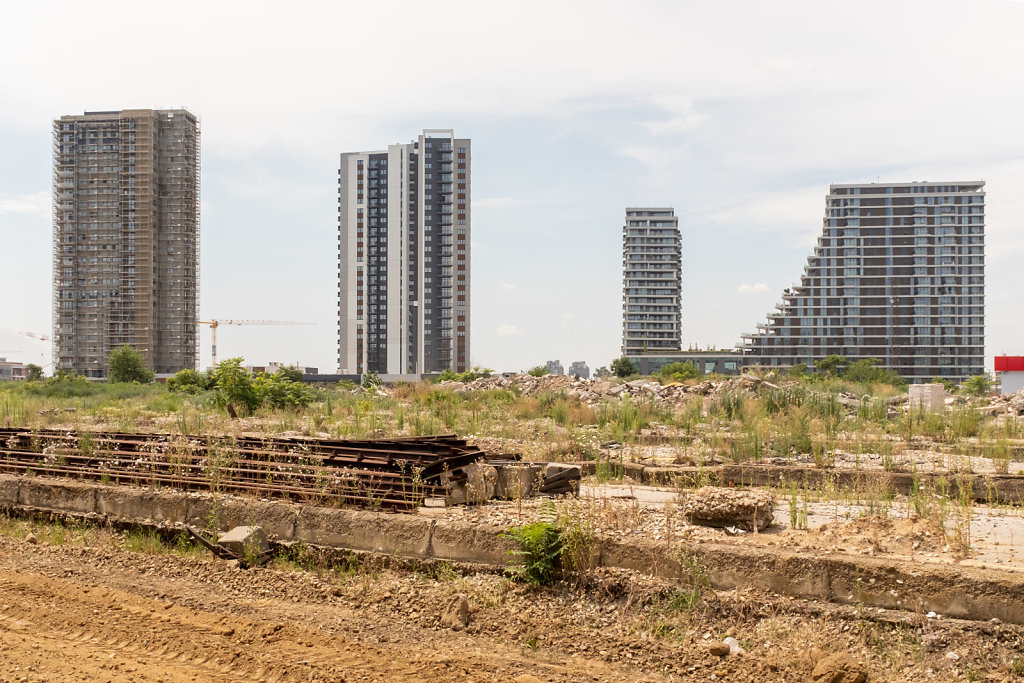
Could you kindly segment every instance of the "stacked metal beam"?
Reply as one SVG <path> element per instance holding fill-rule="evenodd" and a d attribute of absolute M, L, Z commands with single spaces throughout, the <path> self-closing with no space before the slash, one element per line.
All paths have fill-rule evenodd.
<path fill-rule="evenodd" d="M 159 486 L 203 491 L 241 493 L 314 503 L 407 509 L 418 507 L 426 497 L 445 495 L 440 476 L 486 458 L 484 452 L 453 435 L 367 440 L 329 440 L 309 438 L 228 437 L 50 430 L 0 429 L 0 472 L 72 477 L 128 484 Z"/>

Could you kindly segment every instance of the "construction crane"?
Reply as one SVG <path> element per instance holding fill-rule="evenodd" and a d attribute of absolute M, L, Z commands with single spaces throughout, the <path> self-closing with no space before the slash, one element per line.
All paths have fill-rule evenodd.
<path fill-rule="evenodd" d="M 31 332 L 22 331 L 18 334 L 36 339 L 45 342 L 51 340 L 50 336 L 43 334 L 39 334 Z"/>
<path fill-rule="evenodd" d="M 218 325 L 315 325 L 316 323 L 307 322 L 285 321 L 259 320 L 238 320 L 212 319 L 208 321 L 197 320 L 197 324 L 204 324 L 210 326 L 212 339 L 212 366 L 215 368 L 217 364 L 217 349 L 216 336 Z"/>

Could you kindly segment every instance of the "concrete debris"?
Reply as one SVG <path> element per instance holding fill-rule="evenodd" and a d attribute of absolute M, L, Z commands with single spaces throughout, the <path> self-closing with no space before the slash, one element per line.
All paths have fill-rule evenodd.
<path fill-rule="evenodd" d="M 745 373 L 737 377 L 699 381 L 691 384 L 671 382 L 665 385 L 655 379 L 643 378 L 626 382 L 618 382 L 605 379 L 578 379 L 565 375 L 548 375 L 537 378 L 529 375 L 494 376 L 475 380 L 469 383 L 455 382 L 441 382 L 440 386 L 458 392 L 469 392 L 502 389 L 514 391 L 526 397 L 547 392 L 563 393 L 568 397 L 573 397 L 590 406 L 596 406 L 608 399 L 644 401 L 674 405 L 684 405 L 696 396 L 713 398 L 728 392 L 739 391 L 753 393 L 760 389 L 782 389 L 792 383 L 782 382 L 774 383 L 769 379 L 775 379 L 775 374 L 770 372 L 763 378 Z M 838 403 L 854 411 L 861 406 L 863 398 L 852 394 L 842 393 L 837 396 Z M 886 405 L 893 406 L 907 402 L 907 394 L 886 399 Z"/>
<path fill-rule="evenodd" d="M 219 536 L 217 543 L 225 548 L 238 558 L 253 558 L 262 556 L 270 550 L 270 542 L 261 526 L 237 526 Z"/>
<path fill-rule="evenodd" d="M 812 671 L 812 680 L 816 683 L 865 683 L 867 679 L 867 672 L 859 662 L 847 653 L 835 653 L 820 660 Z"/>
<path fill-rule="evenodd" d="M 469 603 L 466 595 L 462 594 L 456 594 L 452 599 L 442 616 L 441 621 L 442 626 L 457 631 L 465 629 L 469 623 Z"/>
<path fill-rule="evenodd" d="M 442 382 L 439 386 L 460 392 L 468 392 L 498 389 L 513 390 L 526 397 L 550 391 L 561 392 L 570 397 L 575 397 L 590 405 L 595 405 L 607 398 L 625 398 L 663 402 L 685 402 L 690 395 L 713 396 L 733 389 L 753 390 L 760 386 L 774 387 L 778 386 L 750 374 L 719 380 L 707 380 L 693 384 L 672 383 L 665 385 L 654 379 L 643 378 L 623 383 L 602 379 L 577 379 L 568 375 L 548 375 L 537 377 L 525 375 L 483 377 L 468 383 L 454 382 Z"/>
<path fill-rule="evenodd" d="M 1014 416 L 1020 416 L 1024 415 L 1024 388 L 1016 393 L 992 397 L 989 405 L 981 409 L 982 412 L 998 415 L 1002 414 Z"/>
<path fill-rule="evenodd" d="M 25 536 L 25 541 L 30 544 L 38 544 L 38 539 L 35 534 L 30 532 Z"/>
<path fill-rule="evenodd" d="M 699 489 L 687 495 L 683 508 L 683 515 L 689 523 L 714 527 L 735 527 L 751 531 L 761 531 L 772 525 L 774 501 L 771 492 L 763 489 L 737 489 L 707 486 Z"/>

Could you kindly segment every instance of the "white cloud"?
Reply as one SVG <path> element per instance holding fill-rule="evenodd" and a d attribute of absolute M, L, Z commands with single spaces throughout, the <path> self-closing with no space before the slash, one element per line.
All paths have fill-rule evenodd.
<path fill-rule="evenodd" d="M 502 322 L 497 328 L 497 335 L 503 337 L 523 336 L 523 333 L 516 326 Z"/>
<path fill-rule="evenodd" d="M 742 284 L 738 287 L 737 291 L 741 293 L 751 293 L 764 292 L 768 291 L 768 287 L 766 283 L 757 283 L 753 284 Z"/>
<path fill-rule="evenodd" d="M 514 291 L 518 288 L 514 284 L 507 282 L 501 282 L 499 285 L 499 289 L 502 291 L 509 292 Z"/>
<path fill-rule="evenodd" d="M 7 214 L 27 214 L 45 218 L 51 218 L 51 197 L 49 192 L 37 192 L 21 196 L 11 197 L 0 197 L 0 215 Z"/>

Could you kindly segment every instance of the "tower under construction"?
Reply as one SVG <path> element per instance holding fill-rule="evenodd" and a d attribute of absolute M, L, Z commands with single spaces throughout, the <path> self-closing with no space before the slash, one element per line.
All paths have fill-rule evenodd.
<path fill-rule="evenodd" d="M 199 238 L 200 138 L 198 118 L 184 109 L 158 110 L 93 111 L 54 120 L 53 166 L 54 368 L 92 378 L 106 378 L 109 352 L 127 343 L 142 353 L 150 369 L 161 375 L 196 366 Z"/>

